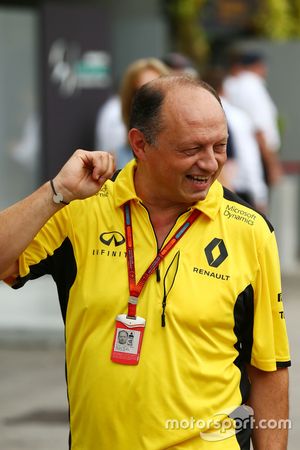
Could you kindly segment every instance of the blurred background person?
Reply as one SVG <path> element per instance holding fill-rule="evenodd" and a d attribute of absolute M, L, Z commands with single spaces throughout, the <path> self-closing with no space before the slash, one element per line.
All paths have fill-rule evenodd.
<path fill-rule="evenodd" d="M 40 120 L 37 113 L 31 112 L 26 118 L 23 126 L 21 131 L 21 135 L 19 139 L 15 139 L 11 144 L 10 157 L 15 161 L 23 167 L 29 172 L 34 175 L 37 174 L 40 169 L 40 159 L 41 139 Z"/>
<path fill-rule="evenodd" d="M 266 181 L 269 186 L 274 185 L 280 181 L 282 174 L 282 170 L 278 154 L 281 144 L 280 135 L 278 125 L 278 114 L 277 109 L 266 86 L 266 80 L 268 69 L 264 55 L 260 52 L 247 50 L 234 53 L 229 60 L 229 74 L 224 83 L 224 91 L 228 100 L 234 105 L 244 110 L 249 116 L 253 123 L 255 128 L 256 138 L 259 146 L 264 167 Z"/>
<path fill-rule="evenodd" d="M 212 68 L 203 75 L 203 79 L 215 88 L 221 99 L 228 123 L 229 132 L 232 143 L 234 157 L 229 158 L 225 164 L 220 181 L 227 187 L 233 190 L 243 199 L 261 212 L 266 213 L 268 201 L 268 188 L 265 182 L 263 168 L 260 154 L 260 150 L 256 141 L 254 125 L 248 115 L 241 109 L 231 104 L 226 97 L 223 86 L 225 77 L 225 71 L 220 68 Z"/>
<path fill-rule="evenodd" d="M 123 75 L 120 85 L 119 95 L 116 95 L 109 99 L 100 110 L 96 123 L 96 149 L 108 151 L 112 151 L 116 158 L 117 168 L 122 168 L 133 156 L 132 152 L 127 140 L 127 135 L 131 105 L 134 94 L 139 87 L 159 76 L 169 74 L 170 72 L 167 66 L 159 59 L 150 57 L 152 58 L 142 58 L 134 61 L 128 66 Z"/>
<path fill-rule="evenodd" d="M 95 149 L 98 150 L 104 149 L 108 151 L 114 151 L 126 142 L 126 128 L 122 120 L 120 98 L 118 94 L 114 94 L 106 100 L 102 107 L 101 106 L 96 117 L 95 132 Z"/>
<path fill-rule="evenodd" d="M 174 52 L 168 52 L 163 58 L 162 56 L 162 61 L 168 66 L 171 71 L 172 72 L 177 75 L 180 74 L 185 74 L 195 78 L 198 78 L 199 76 L 198 72 L 195 67 L 192 61 L 186 56 L 180 53 Z"/>

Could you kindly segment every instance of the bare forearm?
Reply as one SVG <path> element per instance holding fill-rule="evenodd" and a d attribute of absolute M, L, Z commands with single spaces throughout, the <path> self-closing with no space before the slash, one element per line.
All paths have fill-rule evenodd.
<path fill-rule="evenodd" d="M 16 261 L 48 219 L 64 206 L 64 203 L 55 203 L 53 199 L 53 191 L 49 181 L 28 197 L 0 213 L 0 279 L 4 279 L 5 277 L 15 275 Z M 91 152 L 80 149 L 77 149 L 54 179 L 55 192 L 60 194 L 54 197 L 56 201 L 65 201 L 69 202 L 76 199 L 83 199 L 93 195 L 98 191 L 106 180 L 111 177 L 115 169 L 115 165 L 113 156 L 106 152 Z"/>
<path fill-rule="evenodd" d="M 283 173 L 282 167 L 280 162 L 276 151 L 272 151 L 267 145 L 263 132 L 256 132 L 256 136 L 265 168 L 267 176 L 268 182 L 271 186 L 272 185 L 276 184 L 280 179 Z"/>
<path fill-rule="evenodd" d="M 254 409 L 255 426 L 254 426 L 252 439 L 254 450 L 287 450 L 288 432 L 288 369 L 280 369 L 275 372 L 263 372 L 251 367 L 249 371 L 251 382 L 251 395 L 248 403 Z"/>
<path fill-rule="evenodd" d="M 64 205 L 60 204 L 58 205 L 53 202 L 52 197 L 53 193 L 49 181 L 32 194 L 21 201 L 8 208 L 0 213 L 0 275 L 2 279 L 4 274 L 10 266 L 15 263 L 19 256 L 29 244 L 37 233 L 50 217 Z"/>

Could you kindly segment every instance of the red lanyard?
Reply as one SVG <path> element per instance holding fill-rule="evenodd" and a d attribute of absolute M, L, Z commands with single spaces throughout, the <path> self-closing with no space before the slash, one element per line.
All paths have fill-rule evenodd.
<path fill-rule="evenodd" d="M 128 317 L 136 317 L 136 309 L 139 296 L 144 286 L 150 275 L 154 273 L 160 263 L 164 258 L 175 246 L 200 214 L 199 210 L 194 209 L 182 226 L 178 229 L 169 241 L 159 252 L 142 276 L 140 280 L 136 284 L 136 277 L 134 257 L 134 249 L 130 203 L 128 201 L 124 206 L 125 233 L 126 239 L 127 262 L 130 298 L 128 304 Z"/>

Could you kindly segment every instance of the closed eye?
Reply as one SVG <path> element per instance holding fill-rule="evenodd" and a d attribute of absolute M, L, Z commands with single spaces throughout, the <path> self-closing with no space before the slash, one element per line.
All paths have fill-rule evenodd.
<path fill-rule="evenodd" d="M 221 144 L 216 144 L 214 147 L 214 152 L 218 153 L 222 153 L 226 151 L 227 145 L 227 143 L 219 143 Z"/>
<path fill-rule="evenodd" d="M 195 148 L 186 149 L 182 152 L 184 155 L 189 156 L 193 156 L 197 154 L 200 150 L 200 148 L 198 147 L 193 147 Z"/>

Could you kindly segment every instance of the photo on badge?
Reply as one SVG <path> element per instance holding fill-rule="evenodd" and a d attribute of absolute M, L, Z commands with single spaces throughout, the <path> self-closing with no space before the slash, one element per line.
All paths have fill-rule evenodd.
<path fill-rule="evenodd" d="M 135 330 L 131 330 L 120 328 L 119 327 L 117 335 L 117 339 L 115 340 L 114 351 L 130 353 L 135 354 L 138 352 L 138 347 L 140 336 L 140 331 Z"/>

